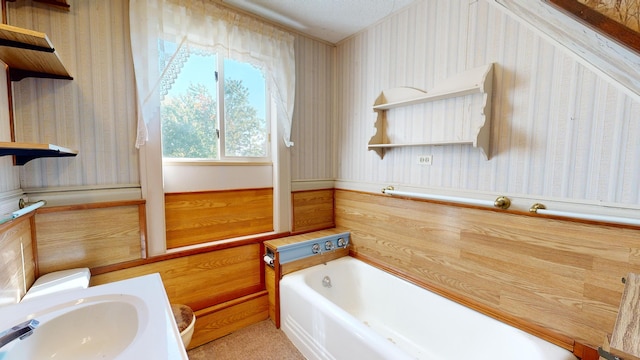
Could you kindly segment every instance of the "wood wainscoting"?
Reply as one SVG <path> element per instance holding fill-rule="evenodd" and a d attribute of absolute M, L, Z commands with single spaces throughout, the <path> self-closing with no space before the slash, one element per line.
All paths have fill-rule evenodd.
<path fill-rule="evenodd" d="M 37 275 L 37 265 L 34 259 L 34 248 L 32 239 L 32 227 L 33 213 L 31 213 L 0 225 L 0 257 L 2 265 L 0 267 L 0 305 L 17 304 L 34 282 Z"/>
<path fill-rule="evenodd" d="M 485 307 L 538 326 L 592 347 L 596 349 L 613 329 L 624 286 L 620 280 L 630 272 L 640 273 L 640 228 L 580 222 L 534 216 L 527 213 L 478 208 L 407 199 L 336 189 L 336 225 L 351 231 L 351 246 L 354 255 L 372 259 L 395 272 L 459 295 Z"/>
<path fill-rule="evenodd" d="M 193 348 L 228 334 L 249 325 L 268 318 L 268 295 L 265 289 L 262 256 L 262 239 L 256 238 L 231 247 L 202 249 L 179 253 L 173 253 L 133 262 L 125 266 L 97 269 L 93 273 L 91 284 L 96 285 L 154 273 L 160 274 L 169 299 L 171 303 L 189 305 L 194 311 L 197 318 L 193 337 L 189 347 Z"/>
<path fill-rule="evenodd" d="M 36 211 L 35 220 L 35 230 L 37 242 L 37 258 L 40 274 L 44 274 L 54 271 L 78 267 L 97 267 L 129 261 L 146 257 L 146 233 L 145 200 L 129 200 L 64 206 L 42 207 Z"/>
<path fill-rule="evenodd" d="M 225 239 L 269 232 L 273 231 L 273 189 L 268 187 L 263 189 L 248 189 L 165 194 L 165 208 L 167 248 L 171 249 Z"/>
<path fill-rule="evenodd" d="M 321 189 L 319 190 L 308 190 L 292 192 L 292 198 L 293 220 L 292 233 L 296 234 L 309 232 L 324 229 L 335 227 L 334 216 L 334 189 Z"/>

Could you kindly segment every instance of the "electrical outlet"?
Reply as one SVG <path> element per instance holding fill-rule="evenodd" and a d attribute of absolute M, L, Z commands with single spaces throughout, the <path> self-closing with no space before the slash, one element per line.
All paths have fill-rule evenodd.
<path fill-rule="evenodd" d="M 422 165 L 432 165 L 433 155 L 419 155 L 417 158 L 417 164 Z"/>

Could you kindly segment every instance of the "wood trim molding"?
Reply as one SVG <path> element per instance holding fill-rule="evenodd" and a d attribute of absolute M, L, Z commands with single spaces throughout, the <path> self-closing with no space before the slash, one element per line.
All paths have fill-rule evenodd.
<path fill-rule="evenodd" d="M 239 297 L 231 298 L 223 302 L 219 302 L 216 304 L 196 311 L 197 316 L 203 316 L 217 312 L 234 306 L 257 298 L 268 295 L 266 290 L 261 289 L 254 292 L 250 292 L 243 296 Z"/>
<path fill-rule="evenodd" d="M 163 261 L 177 258 L 215 251 L 252 244 L 261 243 L 265 241 L 286 237 L 292 235 L 288 232 L 260 236 L 252 237 L 244 239 L 236 239 L 222 240 L 214 242 L 205 246 L 189 249 L 169 252 L 165 254 L 153 256 L 147 258 L 109 265 L 91 268 L 91 275 L 99 275 L 115 271 Z"/>
<path fill-rule="evenodd" d="M 37 209 L 36 213 L 41 214 L 57 212 L 68 211 L 81 210 L 96 209 L 114 207 L 122 206 L 141 205 L 145 205 L 146 201 L 142 199 L 140 200 L 128 200 L 120 201 L 102 202 L 79 204 L 70 205 L 52 206 L 42 207 Z"/>

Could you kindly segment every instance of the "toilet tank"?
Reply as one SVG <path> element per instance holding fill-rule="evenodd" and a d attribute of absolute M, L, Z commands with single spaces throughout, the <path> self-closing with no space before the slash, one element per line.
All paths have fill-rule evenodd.
<path fill-rule="evenodd" d="M 26 301 L 40 296 L 74 289 L 87 288 L 89 284 L 90 276 L 90 272 L 88 268 L 74 268 L 76 269 L 71 269 L 53 272 L 42 276 L 38 278 L 27 292 L 21 301 Z"/>

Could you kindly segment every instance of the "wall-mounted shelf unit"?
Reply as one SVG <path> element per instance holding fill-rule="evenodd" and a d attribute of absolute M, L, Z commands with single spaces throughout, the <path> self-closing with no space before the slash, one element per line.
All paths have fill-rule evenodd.
<path fill-rule="evenodd" d="M 0 156 L 11 155 L 15 155 L 15 165 L 24 165 L 29 161 L 37 158 L 48 157 L 70 157 L 78 155 L 78 151 L 50 144 L 27 143 L 15 142 L 0 142 Z"/>
<path fill-rule="evenodd" d="M 383 91 L 375 101 L 373 109 L 377 114 L 375 126 L 376 132 L 368 144 L 368 149 L 376 152 L 382 160 L 385 153 L 385 149 L 397 147 L 407 147 L 437 145 L 468 144 L 478 148 L 488 161 L 490 145 L 489 147 L 493 68 L 493 64 L 487 65 L 466 71 L 443 81 L 428 92 L 417 89 L 405 87 L 395 88 Z M 476 94 L 483 97 L 479 116 L 471 116 L 470 120 L 456 127 L 456 133 L 444 133 L 445 126 L 434 127 L 441 130 L 429 135 L 427 140 L 418 142 L 406 143 L 398 143 L 390 142 L 385 130 L 387 126 L 386 122 L 387 110 L 395 108 Z M 452 119 L 450 121 L 462 121 L 458 119 Z"/>
<path fill-rule="evenodd" d="M 0 24 L 0 59 L 8 65 L 10 74 L 11 81 L 19 81 L 26 77 L 33 77 L 63 79 L 71 80 L 72 78 L 62 63 L 46 34 L 39 32 L 8 25 L 4 24 Z"/>
<path fill-rule="evenodd" d="M 9 80 L 18 81 L 26 77 L 65 79 L 71 80 L 72 78 L 62 63 L 46 34 L 5 24 L 0 24 L 0 59 L 7 65 Z M 65 157 L 76 156 L 78 151 L 55 145 L 50 144 L 15 142 L 0 142 L 0 156 L 13 155 L 15 165 L 23 165 L 36 158 L 49 157 Z M 64 5 L 62 0 L 55 0 L 56 5 Z"/>

